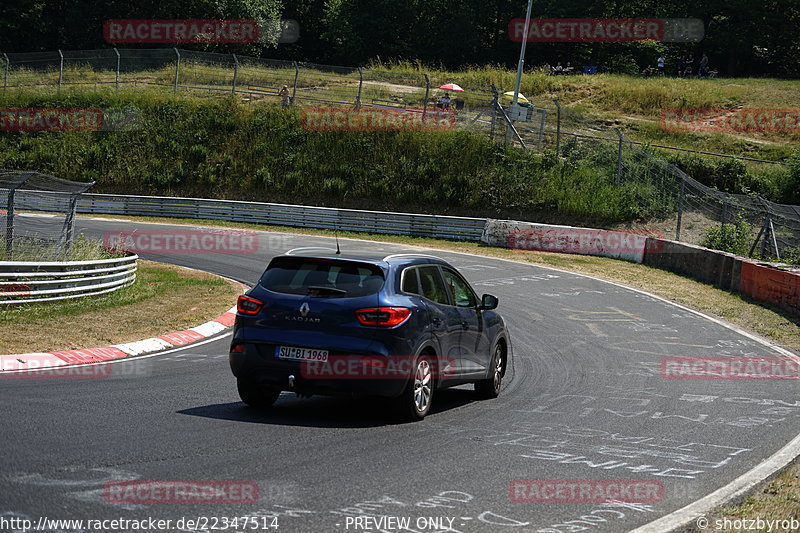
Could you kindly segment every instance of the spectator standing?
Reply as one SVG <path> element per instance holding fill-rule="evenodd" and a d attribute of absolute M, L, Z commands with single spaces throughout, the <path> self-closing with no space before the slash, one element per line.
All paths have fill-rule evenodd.
<path fill-rule="evenodd" d="M 665 58 L 662 54 L 657 60 L 657 65 L 658 71 L 662 76 L 665 75 L 665 70 L 666 60 Z"/>
<path fill-rule="evenodd" d="M 677 73 L 679 77 L 683 77 L 685 72 L 685 60 L 682 56 L 678 61 L 677 68 Z"/>
<path fill-rule="evenodd" d="M 280 90 L 279 95 L 281 97 L 283 106 L 289 106 L 290 104 L 290 93 L 287 85 L 284 85 L 282 89 Z"/>
<path fill-rule="evenodd" d="M 708 76 L 708 68 L 709 60 L 706 53 L 704 52 L 699 64 L 699 75 L 701 78 Z"/>
<path fill-rule="evenodd" d="M 688 57 L 686 58 L 685 63 L 685 68 L 684 77 L 688 77 L 692 76 L 694 59 L 693 54 L 690 53 Z"/>

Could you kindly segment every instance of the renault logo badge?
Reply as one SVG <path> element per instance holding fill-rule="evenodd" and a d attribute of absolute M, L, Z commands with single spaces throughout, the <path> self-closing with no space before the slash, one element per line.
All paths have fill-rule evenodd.
<path fill-rule="evenodd" d="M 304 302 L 300 307 L 299 309 L 300 313 L 303 317 L 306 317 L 310 310 L 310 308 L 307 302 Z"/>

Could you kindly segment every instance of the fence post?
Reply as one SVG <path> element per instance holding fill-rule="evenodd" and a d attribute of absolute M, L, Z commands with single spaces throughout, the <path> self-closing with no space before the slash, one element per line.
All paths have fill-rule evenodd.
<path fill-rule="evenodd" d="M 174 78 L 174 94 L 178 93 L 177 92 L 179 80 L 180 58 L 181 58 L 179 50 L 176 48 L 174 48 L 176 55 L 175 80 Z"/>
<path fill-rule="evenodd" d="M 295 101 L 298 83 L 299 77 L 299 66 L 297 62 L 292 62 L 292 63 L 295 68 L 295 75 L 294 79 L 293 90 L 291 99 L 291 103 L 294 105 Z"/>
<path fill-rule="evenodd" d="M 4 52 L 3 56 L 5 61 L 4 83 L 4 92 L 6 91 L 8 83 L 10 61 L 7 55 Z"/>
<path fill-rule="evenodd" d="M 492 83 L 491 88 L 493 94 L 492 107 L 492 115 L 490 135 L 490 140 L 494 141 L 497 116 L 497 108 L 499 104 L 499 92 L 496 86 Z"/>
<path fill-rule="evenodd" d="M 560 155 L 560 147 L 561 125 L 561 109 L 560 102 L 556 99 L 552 99 L 557 108 L 557 119 L 556 142 L 556 151 L 557 155 Z"/>
<path fill-rule="evenodd" d="M 236 92 L 239 65 L 238 60 L 236 54 L 232 54 L 232 57 L 234 61 L 234 72 L 232 88 L 232 92 L 235 96 Z"/>
<path fill-rule="evenodd" d="M 429 96 L 430 90 L 430 81 L 429 77 L 427 73 L 423 73 L 424 78 L 426 86 L 426 90 L 423 109 L 423 123 L 426 119 Z"/>
<path fill-rule="evenodd" d="M 355 104 L 356 108 L 360 108 L 361 106 L 361 99 L 363 87 L 363 71 L 361 67 L 358 67 L 359 78 L 359 82 L 358 93 Z"/>
<path fill-rule="evenodd" d="M 60 58 L 59 76 L 58 83 L 58 92 L 60 92 L 62 84 L 63 76 L 63 72 L 64 58 L 61 49 L 58 50 L 58 51 Z"/>
<path fill-rule="evenodd" d="M 115 85 L 115 89 L 117 93 L 119 89 L 120 71 L 121 59 L 120 54 L 117 48 L 113 48 L 116 55 L 116 62 Z"/>
<path fill-rule="evenodd" d="M 74 219 L 77 205 L 78 195 L 76 194 L 70 198 L 69 211 L 66 216 L 62 230 L 62 240 L 63 246 L 59 246 L 63 251 L 65 256 L 69 255 L 74 237 Z"/>
<path fill-rule="evenodd" d="M 7 194 L 6 225 L 6 252 L 8 260 L 13 260 L 13 239 L 14 217 L 14 204 L 15 188 L 17 187 L 11 186 Z"/>
<path fill-rule="evenodd" d="M 614 131 L 617 135 L 619 139 L 618 154 L 617 170 L 615 182 L 615 186 L 619 187 L 621 183 L 622 172 L 623 166 L 623 136 L 618 128 L 613 128 Z"/>
<path fill-rule="evenodd" d="M 676 231 L 676 235 L 675 240 L 680 242 L 680 238 L 682 219 L 683 207 L 685 191 L 685 179 L 681 177 L 681 184 L 679 197 L 678 204 L 678 209 Z"/>

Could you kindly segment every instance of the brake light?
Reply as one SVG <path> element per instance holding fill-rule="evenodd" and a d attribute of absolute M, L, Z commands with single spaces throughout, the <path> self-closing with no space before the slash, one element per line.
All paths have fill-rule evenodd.
<path fill-rule="evenodd" d="M 411 309 L 398 307 L 382 307 L 378 308 L 363 309 L 356 311 L 356 316 L 359 322 L 363 325 L 370 326 L 393 327 L 400 325 L 408 319 L 411 313 Z"/>
<path fill-rule="evenodd" d="M 255 315 L 259 313 L 262 308 L 264 304 L 260 301 L 250 297 L 243 295 L 239 297 L 237 303 L 237 310 L 240 314 L 247 315 Z"/>
<path fill-rule="evenodd" d="M 245 353 L 245 345 L 243 344 L 237 344 L 233 346 L 232 346 L 230 350 L 230 353 Z"/>

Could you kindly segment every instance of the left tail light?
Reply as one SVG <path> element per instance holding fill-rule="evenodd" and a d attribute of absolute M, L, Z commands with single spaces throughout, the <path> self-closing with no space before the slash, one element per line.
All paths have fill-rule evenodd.
<path fill-rule="evenodd" d="M 394 327 L 404 323 L 409 317 L 411 313 L 411 309 L 399 307 L 381 307 L 377 308 L 363 309 L 356 311 L 356 316 L 359 322 L 363 325 L 369 326 Z"/>
<path fill-rule="evenodd" d="M 259 313 L 263 307 L 264 303 L 248 296 L 243 295 L 239 297 L 237 303 L 237 312 L 243 315 L 255 315 Z"/>

